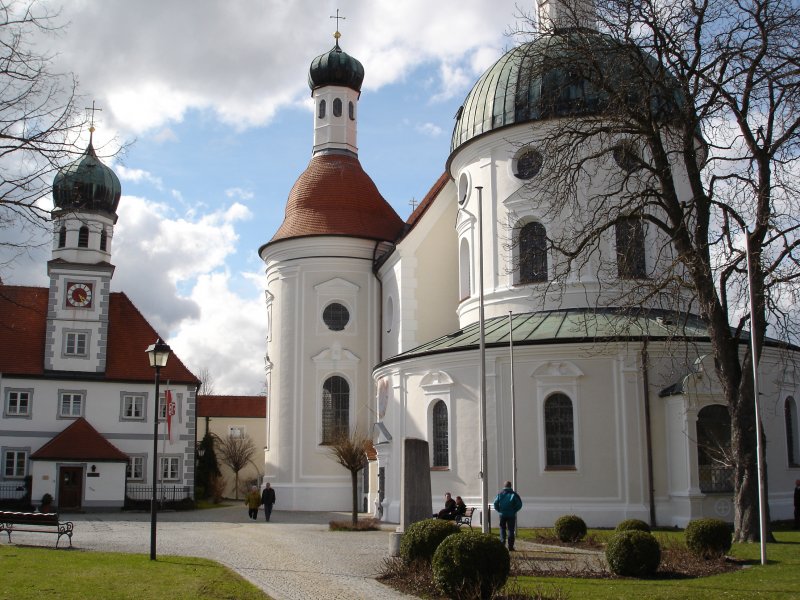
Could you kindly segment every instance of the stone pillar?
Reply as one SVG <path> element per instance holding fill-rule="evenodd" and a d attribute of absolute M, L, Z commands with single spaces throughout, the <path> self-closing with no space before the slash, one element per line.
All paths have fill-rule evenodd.
<path fill-rule="evenodd" d="M 404 441 L 401 474 L 401 517 L 400 526 L 392 538 L 390 553 L 393 557 L 399 555 L 400 538 L 407 527 L 411 524 L 431 517 L 431 486 L 428 441 L 407 437 Z"/>

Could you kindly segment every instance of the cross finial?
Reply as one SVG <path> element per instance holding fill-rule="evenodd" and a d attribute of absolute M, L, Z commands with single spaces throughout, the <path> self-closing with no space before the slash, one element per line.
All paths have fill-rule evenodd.
<path fill-rule="evenodd" d="M 336 32 L 334 33 L 334 37 L 336 40 L 337 45 L 338 45 L 338 41 L 341 36 L 341 34 L 339 31 L 339 20 L 346 20 L 346 18 L 344 17 L 340 17 L 339 14 L 339 9 L 337 8 L 335 16 L 330 16 L 331 19 L 336 19 Z"/>
<path fill-rule="evenodd" d="M 412 208 L 412 213 L 416 208 L 418 203 L 414 197 L 413 196 L 410 202 L 409 200 L 409 204 Z"/>
<path fill-rule="evenodd" d="M 91 145 L 94 131 L 95 131 L 94 123 L 95 111 L 103 111 L 99 108 L 96 108 L 94 99 L 91 108 L 87 107 L 86 108 L 87 111 L 91 111 L 90 124 L 89 133 L 90 131 L 90 138 L 89 142 Z"/>

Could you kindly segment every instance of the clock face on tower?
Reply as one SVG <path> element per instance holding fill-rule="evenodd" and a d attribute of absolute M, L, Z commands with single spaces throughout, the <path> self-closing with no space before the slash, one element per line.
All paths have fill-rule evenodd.
<path fill-rule="evenodd" d="M 66 301 L 69 306 L 79 308 L 90 308 L 92 303 L 93 293 L 93 283 L 71 282 L 67 284 L 66 295 Z"/>

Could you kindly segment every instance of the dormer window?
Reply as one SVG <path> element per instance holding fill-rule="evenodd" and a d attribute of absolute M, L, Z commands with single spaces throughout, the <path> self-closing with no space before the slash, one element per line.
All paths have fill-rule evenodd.
<path fill-rule="evenodd" d="M 336 117 L 341 117 L 342 115 L 342 102 L 340 98 L 335 98 L 333 102 L 333 116 Z"/>

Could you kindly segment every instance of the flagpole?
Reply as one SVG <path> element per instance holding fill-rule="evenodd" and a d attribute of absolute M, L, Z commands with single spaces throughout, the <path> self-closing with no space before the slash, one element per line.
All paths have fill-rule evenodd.
<path fill-rule="evenodd" d="M 480 445 L 481 449 L 480 464 L 481 489 L 482 533 L 490 533 L 489 515 L 487 467 L 488 460 L 487 441 L 487 427 L 485 355 L 484 304 L 483 240 L 482 195 L 482 186 L 476 186 L 478 193 L 478 222 L 479 254 L 478 258 L 479 272 L 479 352 L 479 367 L 480 389 L 479 401 L 480 407 Z"/>
<path fill-rule="evenodd" d="M 510 363 L 510 388 L 511 410 L 511 424 L 512 428 L 511 432 L 512 448 L 512 486 L 514 490 L 518 492 L 517 485 L 517 469 L 516 446 L 516 428 L 515 405 L 514 359 L 513 334 L 513 324 L 512 320 L 513 312 L 509 310 L 509 341 Z"/>

